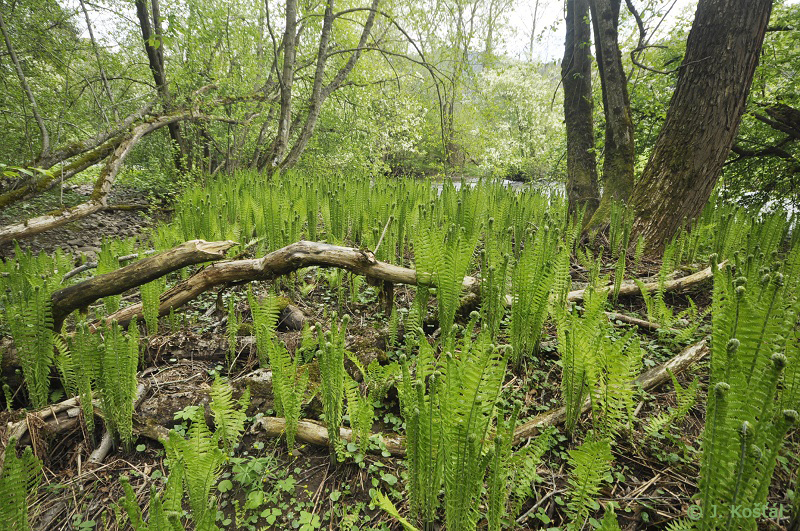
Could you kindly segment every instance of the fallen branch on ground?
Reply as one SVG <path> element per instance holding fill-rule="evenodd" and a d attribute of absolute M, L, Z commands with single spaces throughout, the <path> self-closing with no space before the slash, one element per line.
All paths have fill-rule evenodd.
<path fill-rule="evenodd" d="M 175 309 L 192 300 L 204 292 L 217 286 L 233 282 L 270 280 L 309 266 L 334 267 L 341 268 L 363 276 L 391 283 L 417 285 L 416 270 L 383 262 L 377 261 L 371 251 L 316 242 L 300 241 L 272 252 L 259 259 L 247 259 L 215 263 L 163 293 L 160 298 L 159 316 L 167 315 L 171 309 Z M 713 277 L 710 267 L 695 274 L 667 282 L 664 286 L 664 291 L 682 291 L 695 286 Z M 132 318 L 143 316 L 141 303 L 122 309 L 107 317 L 108 320 L 116 320 L 125 327 Z M 480 288 L 480 281 L 474 277 L 466 276 L 463 281 L 463 289 L 476 293 Z M 623 283 L 620 294 L 630 296 L 641 292 L 635 283 Z M 583 299 L 585 289 L 569 292 L 567 299 L 571 301 L 579 301 Z M 645 288 L 654 290 L 659 286 L 655 284 L 645 284 Z M 506 297 L 506 304 L 511 304 L 510 295 Z M 724 267 L 724 261 L 719 267 Z"/>
<path fill-rule="evenodd" d="M 202 240 L 191 240 L 169 250 L 150 256 L 139 261 L 106 274 L 100 275 L 54 292 L 51 297 L 54 329 L 59 330 L 65 318 L 74 310 L 88 305 L 101 298 L 122 293 L 127 290 L 144 284 L 186 266 L 224 258 L 224 253 L 234 245 L 233 241 L 209 242 Z"/>
<path fill-rule="evenodd" d="M 671 359 L 641 374 L 634 382 L 644 390 L 649 391 L 671 379 L 669 373 L 677 374 L 684 371 L 690 366 L 704 358 L 709 352 L 705 339 L 686 348 Z M 514 434 L 514 445 L 518 444 L 537 435 L 544 428 L 564 422 L 566 418 L 566 407 L 561 407 L 538 415 L 532 419 L 526 421 L 517 427 Z M 589 410 L 592 405 L 588 397 L 582 406 L 581 413 Z"/>
<path fill-rule="evenodd" d="M 29 443 L 23 437 L 28 431 L 33 416 L 37 422 L 46 424 L 51 432 L 60 433 L 73 428 L 78 421 L 80 403 L 77 396 L 57 404 L 52 405 L 39 411 L 30 413 L 24 419 L 8 426 L 3 435 L 2 440 L 7 443 L 9 437 L 16 437 L 22 444 Z M 670 379 L 670 372 L 677 375 L 704 358 L 709 351 L 705 340 L 686 348 L 671 359 L 641 374 L 634 382 L 646 391 L 651 391 Z M 515 446 L 535 436 L 544 428 L 564 422 L 566 415 L 565 408 L 561 407 L 544 413 L 522 423 L 515 429 L 514 440 Z M 296 439 L 311 444 L 327 446 L 329 442 L 326 426 L 316 420 L 300 419 Z M 160 442 L 168 436 L 168 430 L 163 426 L 151 423 L 134 414 L 134 434 Z M 285 419 L 276 417 L 262 417 L 253 426 L 262 430 L 268 437 L 279 437 L 285 432 Z M 396 456 L 405 456 L 405 437 L 396 434 L 375 433 L 371 436 L 380 438 L 384 443 L 387 451 Z M 352 430 L 342 427 L 339 434 L 349 442 L 352 437 Z M 95 413 L 102 417 L 102 412 L 99 408 L 99 401 L 95 401 Z M 588 399 L 583 405 L 582 412 L 591 408 Z M 4 455 L 4 448 L 0 453 L 0 462 Z"/>

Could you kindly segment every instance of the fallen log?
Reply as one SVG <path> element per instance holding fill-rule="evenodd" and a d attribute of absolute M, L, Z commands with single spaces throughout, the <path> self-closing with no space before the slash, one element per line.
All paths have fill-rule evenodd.
<path fill-rule="evenodd" d="M 329 440 L 327 428 L 325 424 L 316 420 L 301 419 L 298 424 L 296 439 L 303 442 L 320 446 L 329 446 Z M 255 433 L 257 429 L 261 431 L 268 437 L 281 437 L 285 431 L 286 419 L 278 417 L 261 417 L 255 421 L 251 428 L 251 433 Z M 388 452 L 395 456 L 405 456 L 405 438 L 399 435 L 382 433 L 373 433 L 372 436 L 380 439 L 384 444 Z M 340 437 L 350 443 L 353 438 L 351 429 L 344 427 L 340 427 Z"/>
<path fill-rule="evenodd" d="M 663 287 L 663 292 L 674 292 L 679 293 L 687 291 L 713 278 L 713 273 L 710 265 L 706 268 L 692 274 L 679 278 L 665 281 Z M 619 293 L 620 296 L 633 296 L 641 294 L 641 288 L 637 283 L 630 281 L 622 282 Z M 585 289 L 570 291 L 566 299 L 570 302 L 577 302 L 583 300 L 585 293 Z M 649 282 L 651 283 L 642 284 L 649 293 L 659 289 L 659 282 Z M 601 288 L 597 288 L 595 291 L 603 290 L 608 291 L 613 290 L 613 285 Z M 720 270 L 725 268 L 728 264 L 727 260 L 720 263 L 718 266 Z"/>
<path fill-rule="evenodd" d="M 604 312 L 610 321 L 619 321 L 623 323 L 634 325 L 645 330 L 652 331 L 658 330 L 662 328 L 660 324 L 648 321 L 623 314 L 615 312 Z"/>
<path fill-rule="evenodd" d="M 74 310 L 88 305 L 101 298 L 122 293 L 127 290 L 147 283 L 186 266 L 223 259 L 226 251 L 237 243 L 232 241 L 208 242 L 201 240 L 191 240 L 169 250 L 150 256 L 139 261 L 106 274 L 100 275 L 54 292 L 51 297 L 54 330 L 59 330 L 65 318 Z"/>
<path fill-rule="evenodd" d="M 417 285 L 416 270 L 376 260 L 373 253 L 369 250 L 338 246 L 318 242 L 300 241 L 272 252 L 261 258 L 215 263 L 163 293 L 160 298 L 159 315 L 167 315 L 171 309 L 180 307 L 213 287 L 233 282 L 270 280 L 309 266 L 337 267 L 377 280 L 390 283 Z M 667 282 L 664 287 L 664 291 L 682 291 L 695 286 L 713 277 L 710 267 L 695 274 Z M 107 317 L 108 320 L 115 320 L 126 326 L 134 317 L 142 317 L 141 303 L 122 309 Z M 466 276 L 461 285 L 465 291 L 478 292 L 481 282 L 474 277 Z M 634 283 L 623 283 L 620 294 L 629 295 L 640 293 L 639 286 Z M 569 292 L 567 299 L 571 301 L 583 300 L 585 289 Z M 658 283 L 644 284 L 646 290 L 658 289 Z M 507 295 L 506 304 L 511 305 L 511 296 Z M 724 267 L 724 261 L 719 267 Z"/>
<path fill-rule="evenodd" d="M 695 363 L 701 360 L 710 352 L 705 340 L 703 340 L 686 348 L 671 359 L 641 374 L 634 382 L 644 390 L 649 391 L 670 380 L 670 373 L 677 374 L 682 372 Z M 517 426 L 514 433 L 514 445 L 519 444 L 526 440 L 536 436 L 544 428 L 564 422 L 566 418 L 566 407 L 560 407 L 541 414 Z M 581 413 L 588 411 L 592 404 L 587 397 L 582 406 Z"/>

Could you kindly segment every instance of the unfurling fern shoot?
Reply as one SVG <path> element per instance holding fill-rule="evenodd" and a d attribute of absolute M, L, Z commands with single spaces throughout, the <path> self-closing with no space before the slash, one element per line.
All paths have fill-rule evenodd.
<path fill-rule="evenodd" d="M 325 417 L 332 454 L 340 461 L 344 459 L 344 446 L 340 434 L 344 404 L 345 376 L 344 362 L 345 352 L 345 331 L 350 318 L 346 314 L 341 321 L 341 326 L 337 322 L 335 313 L 332 318 L 331 330 L 326 333 L 319 352 L 319 362 L 322 384 L 322 394 Z"/>

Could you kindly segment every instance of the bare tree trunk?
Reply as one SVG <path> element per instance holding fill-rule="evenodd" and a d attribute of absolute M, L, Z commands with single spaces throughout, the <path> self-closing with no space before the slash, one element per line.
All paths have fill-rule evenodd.
<path fill-rule="evenodd" d="M 38 160 L 48 156 L 50 152 L 50 143 L 49 134 L 45 123 L 39 111 L 38 105 L 33 93 L 28 84 L 11 41 L 2 13 L 0 11 L 0 28 L 10 57 L 21 85 L 31 105 L 31 109 L 35 120 L 40 130 L 42 143 Z"/>
<path fill-rule="evenodd" d="M 297 19 L 297 0 L 286 0 L 285 28 L 282 42 L 283 48 L 283 63 L 281 75 L 279 79 L 280 93 L 280 112 L 277 133 L 267 158 L 272 167 L 277 167 L 282 160 L 288 144 L 292 104 L 292 91 L 296 53 Z"/>
<path fill-rule="evenodd" d="M 380 0 L 373 0 L 356 49 L 351 54 L 347 62 L 327 85 L 323 85 L 326 64 L 328 57 L 330 35 L 334 18 L 333 11 L 333 0 L 329 0 L 325 12 L 320 40 L 314 83 L 309 104 L 309 111 L 302 129 L 292 148 L 280 166 L 282 170 L 293 166 L 299 159 L 308 144 L 314 131 L 322 106 L 326 100 L 335 90 L 339 89 L 356 64 L 371 32 Z"/>
<path fill-rule="evenodd" d="M 590 0 L 595 40 L 596 57 L 601 83 L 605 120 L 605 143 L 603 167 L 603 192 L 599 207 L 588 224 L 589 228 L 596 228 L 608 222 L 612 202 L 628 202 L 634 185 L 634 166 L 635 160 L 634 133 L 627 87 L 627 81 L 623 68 L 618 41 L 618 23 L 621 0 Z"/>
<path fill-rule="evenodd" d="M 599 204 L 599 195 L 593 129 L 593 105 L 591 83 L 591 65 L 589 53 L 590 35 L 590 28 L 587 22 L 589 14 L 588 0 L 567 0 L 565 55 L 562 64 L 562 77 L 564 88 L 564 106 L 567 137 L 567 191 L 570 213 L 574 214 L 585 207 L 585 219 L 589 220 Z"/>
<path fill-rule="evenodd" d="M 136 10 L 150 69 L 162 101 L 164 112 L 168 114 L 171 110 L 171 99 L 165 71 L 163 56 L 163 42 L 161 38 L 160 17 L 157 0 L 152 0 L 153 14 L 153 25 L 151 26 L 146 0 L 135 0 Z M 186 169 L 182 158 L 186 151 L 178 123 L 172 123 L 167 126 L 174 148 L 174 154 L 173 158 L 176 169 L 181 173 Z M 154 45 L 155 41 L 159 43 Z"/>
<path fill-rule="evenodd" d="M 703 209 L 720 174 L 736 135 L 761 50 L 772 6 L 772 0 L 700 0 L 693 25 L 688 38 L 686 54 L 678 76 L 677 86 L 669 107 L 665 123 L 658 137 L 652 154 L 633 192 L 631 202 L 635 211 L 634 233 L 643 235 L 651 252 L 660 250 L 679 228 L 695 220 Z"/>

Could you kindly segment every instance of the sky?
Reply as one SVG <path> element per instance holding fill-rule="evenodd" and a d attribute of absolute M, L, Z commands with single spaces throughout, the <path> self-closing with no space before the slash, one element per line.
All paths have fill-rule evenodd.
<path fill-rule="evenodd" d="M 520 58 L 530 58 L 530 36 L 536 12 L 535 39 L 533 58 L 542 61 L 552 61 L 562 57 L 565 37 L 564 8 L 565 0 L 519 0 L 508 20 L 511 28 L 511 33 L 504 44 L 505 50 L 509 55 Z M 649 34 L 655 31 L 656 37 L 663 34 L 675 25 L 680 16 L 687 16 L 691 21 L 698 0 L 633 0 L 633 4 L 642 17 Z M 632 20 L 623 1 L 622 10 L 622 20 Z"/>

